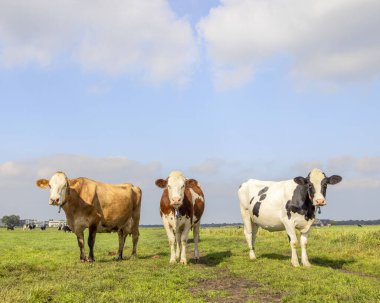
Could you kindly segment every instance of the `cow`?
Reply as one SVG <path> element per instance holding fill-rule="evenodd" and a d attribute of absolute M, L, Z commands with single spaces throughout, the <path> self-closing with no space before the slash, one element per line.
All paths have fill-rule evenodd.
<path fill-rule="evenodd" d="M 40 225 L 40 229 L 43 231 L 46 230 L 47 225 L 46 227 L 46 225 L 42 225 L 41 227 Z"/>
<path fill-rule="evenodd" d="M 130 234 L 132 235 L 133 248 L 131 258 L 137 257 L 136 249 L 139 237 L 139 225 L 142 193 L 140 188 L 129 183 L 119 184 L 107 184 L 82 177 L 74 179 L 68 179 L 64 172 L 56 172 L 50 180 L 40 179 L 36 181 L 37 186 L 41 188 L 50 188 L 50 193 L 49 204 L 58 206 L 64 210 L 68 225 L 77 237 L 78 244 L 80 251 L 80 262 L 88 261 L 92 263 L 95 259 L 93 250 L 95 241 L 96 233 L 117 231 L 119 240 L 119 246 L 117 260 L 123 260 L 123 250 L 126 237 Z M 85 255 L 84 244 L 84 229 L 89 228 L 88 244 L 89 248 L 89 255 L 88 260 Z"/>
<path fill-rule="evenodd" d="M 292 266 L 299 266 L 299 262 L 296 250 L 297 240 L 296 229 L 301 232 L 300 241 L 302 253 L 301 261 L 304 266 L 310 266 L 306 250 L 307 241 L 310 229 L 315 220 L 317 210 L 326 204 L 326 189 L 328 184 L 333 185 L 338 183 L 342 180 L 342 176 L 334 175 L 328 177 L 319 169 L 313 169 L 306 178 L 302 177 L 296 177 L 291 180 L 276 182 L 250 179 L 242 184 L 238 191 L 238 195 L 240 202 L 240 210 L 244 225 L 244 233 L 249 249 L 249 256 L 252 260 L 257 259 L 254 250 L 254 245 L 258 228 L 260 227 L 269 231 L 277 231 L 286 230 L 290 244 L 292 254 L 291 259 Z"/>
<path fill-rule="evenodd" d="M 68 225 L 65 225 L 60 229 L 66 233 L 66 232 L 70 232 L 68 233 L 72 232 L 72 231 Z"/>
<path fill-rule="evenodd" d="M 27 225 L 29 230 L 32 230 L 36 228 L 36 224 L 32 223 L 31 223 Z"/>
<path fill-rule="evenodd" d="M 14 225 L 7 225 L 7 230 L 14 230 Z"/>
<path fill-rule="evenodd" d="M 158 179 L 154 182 L 158 187 L 164 189 L 160 201 L 160 214 L 162 218 L 164 227 L 166 231 L 171 251 L 170 263 L 176 263 L 180 257 L 180 264 L 187 264 L 186 249 L 188 234 L 191 228 L 193 229 L 194 245 L 194 256 L 195 262 L 199 262 L 199 253 L 198 246 L 199 238 L 200 222 L 204 209 L 204 195 L 200 186 L 195 179 L 186 179 L 184 175 L 178 171 L 172 171 L 167 179 Z"/>

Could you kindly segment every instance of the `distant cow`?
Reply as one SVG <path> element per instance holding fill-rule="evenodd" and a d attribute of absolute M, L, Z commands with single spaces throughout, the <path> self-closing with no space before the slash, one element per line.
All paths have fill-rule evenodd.
<path fill-rule="evenodd" d="M 249 249 L 249 255 L 251 259 L 256 259 L 254 251 L 254 244 L 258 227 L 271 231 L 277 231 L 286 230 L 290 243 L 292 253 L 291 262 L 294 266 L 299 266 L 299 262 L 296 250 L 297 238 L 296 229 L 300 230 L 301 234 L 300 240 L 302 251 L 302 264 L 305 266 L 310 266 L 306 251 L 307 240 L 311 226 L 315 219 L 317 208 L 326 205 L 326 189 L 328 184 L 334 185 L 341 181 L 342 177 L 335 175 L 328 177 L 319 169 L 313 169 L 306 178 L 302 177 L 297 177 L 291 180 L 276 182 L 266 181 L 262 181 L 251 179 L 242 184 L 238 190 L 238 194 L 240 202 L 240 209 L 244 224 L 244 232 Z"/>
<path fill-rule="evenodd" d="M 41 227 L 40 225 L 40 229 L 43 231 L 46 230 L 47 225 L 46 227 L 46 225 L 42 225 Z"/>
<path fill-rule="evenodd" d="M 12 225 L 7 225 L 7 230 L 14 230 L 14 226 Z"/>
<path fill-rule="evenodd" d="M 72 231 L 68 225 L 64 225 L 61 229 L 63 230 L 61 231 L 68 232 L 72 232 Z"/>
<path fill-rule="evenodd" d="M 32 223 L 28 224 L 27 225 L 28 229 L 31 230 L 35 229 L 36 228 L 36 224 Z"/>
<path fill-rule="evenodd" d="M 199 238 L 200 220 L 204 210 L 204 195 L 197 181 L 193 179 L 186 179 L 182 173 L 177 171 L 172 171 L 167 179 L 159 179 L 154 183 L 160 188 L 164 189 L 160 203 L 160 212 L 169 241 L 171 252 L 170 263 L 176 263 L 176 259 L 180 259 L 181 264 L 187 264 L 186 253 L 186 248 L 189 230 L 193 227 L 194 245 L 194 256 L 196 263 L 199 259 L 199 255 L 198 246 Z"/>
<path fill-rule="evenodd" d="M 41 179 L 36 182 L 38 187 L 43 188 L 50 188 L 50 193 L 49 204 L 58 206 L 63 209 L 66 215 L 68 226 L 76 234 L 80 251 L 80 261 L 86 261 L 84 246 L 84 229 L 89 228 L 88 246 L 90 251 L 88 261 L 93 262 L 94 258 L 93 249 L 97 232 L 106 232 L 117 231 L 119 238 L 118 260 L 122 260 L 125 240 L 128 234 L 132 234 L 133 244 L 132 257 L 136 257 L 136 251 L 139 235 L 139 226 L 141 202 L 141 198 L 142 194 L 140 188 L 128 183 L 115 185 L 98 182 L 83 177 L 69 180 L 63 172 L 56 172 L 50 180 Z"/>

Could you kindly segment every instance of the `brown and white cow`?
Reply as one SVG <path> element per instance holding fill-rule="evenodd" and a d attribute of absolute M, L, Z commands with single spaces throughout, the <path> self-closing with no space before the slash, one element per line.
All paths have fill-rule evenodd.
<path fill-rule="evenodd" d="M 136 257 L 136 251 L 139 235 L 139 226 L 141 202 L 142 193 L 140 188 L 129 183 L 113 185 L 95 181 L 82 177 L 69 180 L 63 172 L 56 172 L 50 180 L 41 179 L 36 182 L 37 186 L 41 188 L 50 188 L 50 193 L 49 204 L 58 206 L 63 209 L 66 215 L 68 227 L 76 234 L 80 251 L 80 261 L 86 261 L 84 246 L 84 229 L 89 228 L 88 244 L 89 248 L 89 256 L 88 261 L 93 262 L 94 258 L 93 247 L 94 249 L 95 237 L 97 232 L 105 232 L 118 231 L 119 247 L 117 260 L 122 260 L 124 244 L 127 235 L 132 234 L 133 244 L 132 257 Z"/>
<path fill-rule="evenodd" d="M 159 179 L 155 181 L 156 185 L 164 190 L 160 202 L 160 213 L 168 238 L 171 251 L 170 263 L 176 263 L 176 260 L 180 258 L 180 263 L 187 264 L 186 253 L 186 248 L 189 230 L 193 227 L 194 247 L 194 254 L 195 262 L 198 262 L 199 258 L 198 244 L 199 240 L 200 220 L 204 210 L 204 195 L 197 181 L 193 179 L 186 179 L 184 175 L 178 171 L 172 171 L 167 179 Z"/>

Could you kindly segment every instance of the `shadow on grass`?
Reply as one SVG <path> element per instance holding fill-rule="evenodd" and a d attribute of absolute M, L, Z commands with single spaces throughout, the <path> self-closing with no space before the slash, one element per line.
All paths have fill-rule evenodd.
<path fill-rule="evenodd" d="M 232 255 L 231 251 L 227 250 L 229 251 L 226 251 L 210 253 L 204 256 L 200 257 L 198 264 L 202 264 L 208 266 L 216 266 L 221 263 L 225 259 L 231 257 Z M 194 263 L 194 261 L 192 258 L 191 263 Z"/>
<path fill-rule="evenodd" d="M 344 265 L 349 264 L 355 263 L 356 262 L 355 260 L 339 259 L 331 259 L 320 257 L 313 257 L 315 258 L 310 258 L 309 260 L 311 263 L 312 264 L 335 269 L 342 269 Z"/>
<path fill-rule="evenodd" d="M 336 269 L 342 269 L 344 265 L 349 264 L 355 263 L 356 261 L 355 260 L 339 259 L 330 259 L 323 257 L 312 257 L 314 258 L 309 258 L 309 260 L 312 265 L 316 265 Z M 261 255 L 261 257 L 269 259 L 280 260 L 289 260 L 290 262 L 291 257 L 286 255 L 272 253 L 270 254 L 265 254 Z"/>
<path fill-rule="evenodd" d="M 274 253 L 270 253 L 268 254 L 261 254 L 263 255 L 259 256 L 259 258 L 261 257 L 269 259 L 280 260 L 290 260 L 290 256 L 283 255 Z"/>

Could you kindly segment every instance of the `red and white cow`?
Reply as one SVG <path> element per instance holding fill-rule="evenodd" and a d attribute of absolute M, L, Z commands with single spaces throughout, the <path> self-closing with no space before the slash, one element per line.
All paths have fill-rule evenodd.
<path fill-rule="evenodd" d="M 292 253 L 291 262 L 294 266 L 299 266 L 299 262 L 296 250 L 297 239 L 296 228 L 301 232 L 300 238 L 302 253 L 301 261 L 304 266 L 310 266 L 306 250 L 307 241 L 310 229 L 315 220 L 317 208 L 326 205 L 326 189 L 328 184 L 334 185 L 341 181 L 342 177 L 335 175 L 328 177 L 319 169 L 313 169 L 306 178 L 302 177 L 297 177 L 291 180 L 276 182 L 250 179 L 241 185 L 238 191 L 241 213 L 244 224 L 244 232 L 249 249 L 249 255 L 251 259 L 256 259 L 254 251 L 254 244 L 258 227 L 261 227 L 269 231 L 277 231 L 286 230 L 290 243 Z"/>
<path fill-rule="evenodd" d="M 194 254 L 195 262 L 198 262 L 199 258 L 198 244 L 199 240 L 200 220 L 204 210 L 204 195 L 197 181 L 193 179 L 186 179 L 184 175 L 178 171 L 172 171 L 167 179 L 159 179 L 155 181 L 156 185 L 164 190 L 160 202 L 160 214 L 162 218 L 164 227 L 167 234 L 171 251 L 170 263 L 176 263 L 176 260 L 180 258 L 180 263 L 187 264 L 186 253 L 186 248 L 189 230 L 193 227 L 194 245 Z"/>

